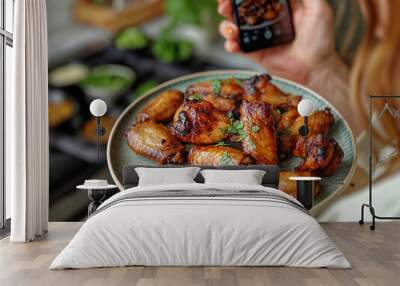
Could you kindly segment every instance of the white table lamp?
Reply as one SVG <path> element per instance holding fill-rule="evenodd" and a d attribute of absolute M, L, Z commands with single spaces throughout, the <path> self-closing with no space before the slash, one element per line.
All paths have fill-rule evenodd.
<path fill-rule="evenodd" d="M 307 144 L 308 124 L 308 116 L 310 116 L 314 111 L 314 105 L 312 101 L 308 99 L 304 99 L 300 101 L 297 107 L 298 113 L 302 116 L 304 117 L 304 134 L 302 134 L 305 138 L 305 148 L 306 152 L 305 159 L 307 158 Z"/>
<path fill-rule="evenodd" d="M 100 124 L 100 118 L 105 114 L 107 110 L 107 106 L 105 102 L 104 101 L 100 99 L 96 99 L 91 102 L 90 107 L 90 111 L 92 115 L 96 117 L 96 125 L 97 145 L 97 152 L 98 162 L 100 159 L 99 154 L 100 136 L 102 136 L 105 134 L 105 130 Z"/>

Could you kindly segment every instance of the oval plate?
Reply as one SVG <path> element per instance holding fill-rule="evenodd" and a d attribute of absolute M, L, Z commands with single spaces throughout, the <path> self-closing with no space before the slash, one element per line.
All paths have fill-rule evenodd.
<path fill-rule="evenodd" d="M 156 165 L 155 162 L 144 157 L 136 154 L 128 147 L 124 134 L 135 121 L 136 115 L 149 101 L 164 91 L 170 89 L 177 89 L 183 91 L 191 84 L 195 82 L 219 79 L 224 79 L 233 77 L 243 79 L 256 75 L 256 72 L 239 70 L 219 70 L 221 71 L 203 72 L 181 77 L 164 83 L 151 90 L 130 104 L 119 117 L 112 130 L 107 148 L 107 158 L 109 169 L 114 181 L 118 186 L 120 190 L 123 190 L 122 181 L 122 171 L 124 166 L 145 164 L 152 165 Z M 285 92 L 301 96 L 308 99 L 312 100 L 317 110 L 330 107 L 335 119 L 335 125 L 330 129 L 330 134 L 339 144 L 343 150 L 344 154 L 344 158 L 342 164 L 338 170 L 330 177 L 323 178 L 321 185 L 321 193 L 316 199 L 315 205 L 311 211 L 312 215 L 317 215 L 330 202 L 340 195 L 349 183 L 352 176 L 355 170 L 356 154 L 355 141 L 354 136 L 348 124 L 337 110 L 330 103 L 315 92 L 299 84 L 276 76 L 272 76 L 274 85 L 275 84 Z M 279 163 L 283 169 L 292 168 L 297 165 L 296 159 L 292 159 Z"/>

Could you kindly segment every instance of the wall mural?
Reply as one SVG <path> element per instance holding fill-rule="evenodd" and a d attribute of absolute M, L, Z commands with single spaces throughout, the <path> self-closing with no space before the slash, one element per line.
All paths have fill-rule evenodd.
<path fill-rule="evenodd" d="M 320 176 L 324 178 L 321 189 L 326 191 L 321 193 L 318 187 L 315 193 L 317 201 L 321 201 L 343 186 L 344 180 L 349 173 L 353 162 L 352 143 L 349 134 L 343 136 L 343 121 L 326 102 L 316 102 L 316 110 L 308 119 L 308 130 L 307 149 L 303 135 L 304 119 L 297 111 L 297 105 L 303 97 L 313 97 L 305 92 L 288 92 L 283 89 L 267 74 L 248 77 L 227 75 L 223 78 L 216 76 L 198 78 L 192 82 L 184 82 L 183 86 L 178 79 L 169 87 L 153 93 L 143 102 L 131 105 L 124 114 L 113 135 L 122 134 L 125 146 L 129 147 L 128 154 L 112 142 L 109 147 L 110 157 L 118 157 L 118 166 L 109 162 L 110 169 L 116 169 L 134 163 L 192 165 L 279 165 L 281 169 L 279 188 L 289 194 L 296 197 L 296 183 L 288 178 L 294 176 Z M 122 138 L 112 138 L 111 141 L 120 141 Z"/>

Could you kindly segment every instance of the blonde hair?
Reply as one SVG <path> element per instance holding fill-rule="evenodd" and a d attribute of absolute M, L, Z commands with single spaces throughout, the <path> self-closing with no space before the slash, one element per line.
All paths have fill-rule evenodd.
<path fill-rule="evenodd" d="M 366 30 L 355 57 L 351 73 L 350 86 L 351 101 L 353 105 L 359 112 L 358 120 L 360 125 L 364 129 L 368 129 L 369 111 L 368 99 L 369 95 L 385 95 L 389 96 L 400 95 L 400 74 L 395 73 L 399 70 L 400 60 L 400 17 L 396 15 L 400 8 L 400 1 L 386 1 L 389 6 L 390 15 L 387 21 L 388 25 L 382 27 L 382 36 L 378 38 L 376 35 L 376 31 L 378 24 L 378 16 L 377 11 L 381 8 L 375 0 L 361 0 L 365 11 L 363 12 Z M 400 122 L 388 113 L 379 118 L 379 127 L 384 129 L 384 132 L 378 131 L 377 127 L 373 126 L 371 135 L 380 143 L 386 145 L 391 145 L 400 150 Z M 387 101 L 396 110 L 400 108 L 400 100 L 395 101 L 390 99 L 374 100 L 374 111 L 382 111 Z M 400 157 L 396 156 L 390 163 L 385 175 L 392 173 L 400 164 Z M 378 149 L 374 151 L 374 157 L 377 158 Z"/>

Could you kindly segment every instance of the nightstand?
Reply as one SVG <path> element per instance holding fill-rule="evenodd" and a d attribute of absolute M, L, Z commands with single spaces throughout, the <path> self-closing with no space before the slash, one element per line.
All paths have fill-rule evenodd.
<path fill-rule="evenodd" d="M 107 194 L 107 192 L 114 190 L 118 188 L 116 185 L 106 185 L 102 186 L 90 185 L 85 184 L 83 185 L 76 186 L 77 190 L 83 190 L 88 192 L 88 196 L 91 202 L 88 207 L 88 216 L 89 216 L 96 211 L 98 207 L 102 204 Z"/>
<path fill-rule="evenodd" d="M 293 180 L 296 181 L 297 185 L 297 200 L 304 205 L 305 208 L 309 210 L 313 207 L 314 203 L 314 198 L 315 182 L 320 181 L 321 181 L 321 177 L 290 177 L 289 180 Z"/>

